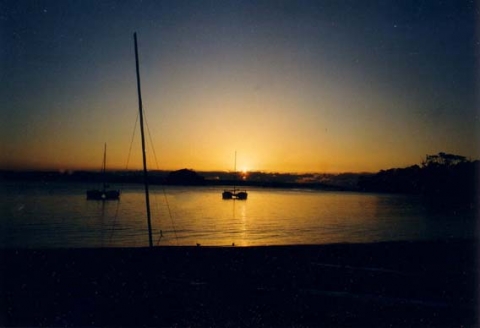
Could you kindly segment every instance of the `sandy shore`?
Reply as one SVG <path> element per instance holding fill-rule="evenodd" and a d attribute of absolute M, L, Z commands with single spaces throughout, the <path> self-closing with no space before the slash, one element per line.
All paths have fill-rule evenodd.
<path fill-rule="evenodd" d="M 201 326 L 276 326 L 379 327 L 478 327 L 478 277 L 477 246 L 474 241 L 455 241 L 444 242 L 402 242 L 305 246 L 251 247 L 158 247 L 153 249 L 141 248 L 28 250 L 0 250 L 1 270 L 0 325 L 7 326 Z"/>

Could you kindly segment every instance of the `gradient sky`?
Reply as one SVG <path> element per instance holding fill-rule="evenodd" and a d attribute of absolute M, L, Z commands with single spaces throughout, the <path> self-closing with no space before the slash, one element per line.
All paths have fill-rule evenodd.
<path fill-rule="evenodd" d="M 44 1 L 0 0 L 0 168 L 33 169 L 99 169 L 102 163 L 104 142 L 108 143 L 108 167 L 117 169 L 141 167 L 140 136 L 137 127 L 130 159 L 128 155 L 138 111 L 133 34 L 138 33 L 143 103 L 157 162 L 151 162 L 150 167 L 160 169 L 233 170 L 235 150 L 238 169 L 284 172 L 347 172 L 374 171 L 420 163 L 424 156 L 442 151 L 478 159 L 480 154 L 478 81 L 479 62 L 478 5 L 473 1 L 452 0 L 304 1 L 198 1 L 58 0 Z"/>

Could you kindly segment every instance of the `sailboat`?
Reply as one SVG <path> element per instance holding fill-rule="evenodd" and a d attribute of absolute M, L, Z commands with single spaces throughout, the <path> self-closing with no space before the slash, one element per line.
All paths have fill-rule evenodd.
<path fill-rule="evenodd" d="M 97 189 L 87 190 L 86 194 L 87 200 L 103 200 L 101 201 L 110 200 L 119 200 L 120 195 L 120 191 L 118 190 L 107 190 L 108 186 L 106 182 L 106 151 L 107 147 L 105 142 L 104 149 L 104 154 L 102 171 L 102 175 L 103 185 L 102 189 Z"/>
<path fill-rule="evenodd" d="M 242 190 L 236 189 L 236 188 L 235 184 L 232 190 L 224 190 L 222 194 L 222 199 L 227 200 L 231 199 L 246 200 L 248 196 L 248 194 L 246 190 Z M 234 170 L 235 174 L 237 173 L 236 170 L 236 151 L 235 153 L 235 157 Z"/>

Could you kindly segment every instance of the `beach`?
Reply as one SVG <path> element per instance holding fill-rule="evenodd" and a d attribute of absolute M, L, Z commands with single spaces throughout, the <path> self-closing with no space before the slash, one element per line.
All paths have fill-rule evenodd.
<path fill-rule="evenodd" d="M 447 241 L 390 242 L 362 244 L 340 244 L 300 246 L 230 247 L 182 247 L 75 249 L 4 249 L 0 251 L 1 267 L 1 299 L 0 326 L 62 326 L 66 327 L 105 326 L 222 326 L 301 326 L 354 327 L 478 327 L 478 276 L 477 243 L 471 240 L 451 240 Z"/>

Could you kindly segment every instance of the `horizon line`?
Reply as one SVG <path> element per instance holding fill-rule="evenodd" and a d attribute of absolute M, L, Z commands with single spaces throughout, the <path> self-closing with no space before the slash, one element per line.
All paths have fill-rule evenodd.
<path fill-rule="evenodd" d="M 278 171 L 256 170 L 241 171 L 225 170 L 196 170 L 192 168 L 181 168 L 179 169 L 149 169 L 149 172 L 173 172 L 186 169 L 199 173 L 227 173 L 250 174 L 254 173 L 269 174 L 288 174 L 297 175 L 320 174 L 334 175 L 345 174 L 374 174 L 384 169 L 381 169 L 374 172 L 372 171 L 344 171 L 338 172 L 304 171 Z M 67 173 L 82 172 L 101 173 L 101 170 L 97 169 L 91 169 L 87 168 L 75 169 L 37 168 L 0 168 L 0 172 L 4 171 L 15 172 L 28 172 L 51 173 L 60 173 L 62 174 Z M 120 169 L 109 169 L 107 172 L 113 173 L 118 172 L 141 172 L 143 169 L 127 169 L 124 168 Z"/>

